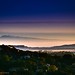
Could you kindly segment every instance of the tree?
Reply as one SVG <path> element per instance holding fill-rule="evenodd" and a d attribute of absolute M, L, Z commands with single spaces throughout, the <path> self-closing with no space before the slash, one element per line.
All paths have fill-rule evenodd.
<path fill-rule="evenodd" d="M 53 72 L 57 71 L 59 69 L 54 65 L 50 65 L 52 66 L 48 67 L 48 71 Z"/>

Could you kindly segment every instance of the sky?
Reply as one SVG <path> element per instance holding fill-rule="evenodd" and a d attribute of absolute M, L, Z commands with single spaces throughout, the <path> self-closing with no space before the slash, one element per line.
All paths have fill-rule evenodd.
<path fill-rule="evenodd" d="M 15 44 L 22 44 L 30 46 L 52 46 L 66 44 L 74 44 L 75 42 L 75 0 L 0 0 L 0 37 L 1 35 L 0 40 L 0 44 Z M 14 39 L 16 40 L 16 42 L 16 43 L 15 42 L 13 43 Z M 8 38 L 11 36 L 12 34 L 12 38 Z M 13 36 L 19 36 L 16 38 Z M 1 36 L 5 35 L 5 37 L 3 37 Z M 6 38 L 6 36 L 7 36 L 9 37 Z M 27 36 L 28 38 L 28 39 L 26 38 Z M 38 43 L 35 42 L 37 41 Z M 15 39 L 19 39 L 17 40 Z"/>

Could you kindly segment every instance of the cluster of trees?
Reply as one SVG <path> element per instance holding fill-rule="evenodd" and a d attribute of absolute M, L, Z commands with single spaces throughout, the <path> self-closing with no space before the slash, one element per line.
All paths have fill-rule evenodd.
<path fill-rule="evenodd" d="M 68 53 L 64 53 L 63 56 L 58 56 L 59 54 L 58 52 L 57 55 L 53 55 L 41 52 L 36 52 L 24 51 L 15 49 L 13 46 L 9 46 L 1 45 L 0 48 L 0 74 L 5 75 L 74 75 L 75 73 L 75 55 Z"/>

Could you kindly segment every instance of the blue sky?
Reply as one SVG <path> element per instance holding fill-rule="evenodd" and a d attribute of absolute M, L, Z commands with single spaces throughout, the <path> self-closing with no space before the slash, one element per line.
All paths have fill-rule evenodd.
<path fill-rule="evenodd" d="M 41 23 L 50 22 L 48 23 L 52 22 L 50 23 L 54 22 L 52 23 L 57 22 L 57 23 L 61 22 L 59 23 L 65 22 L 70 23 L 68 22 L 75 23 L 75 0 L 0 0 L 0 28 L 2 27 L 6 28 L 5 27 L 9 28 L 18 26 L 22 28 L 23 26 L 23 28 L 28 26 L 31 27 L 41 27 L 39 26 L 44 27 L 42 26 L 48 27 L 53 26 L 53 25 L 49 24 L 43 25 L 38 24 L 32 25 L 34 24 L 28 25 L 24 24 L 23 23 L 27 22 L 28 23 L 37 22 L 35 23 L 43 22 Z M 71 24 L 70 26 L 72 25 L 74 28 L 74 24 Z M 62 26 L 65 27 L 64 23 Z M 12 23 L 14 23 L 14 24 L 12 27 Z M 10 26 L 8 23 L 10 22 Z M 15 23 L 18 23 L 18 25 L 16 24 Z M 55 24 L 54 27 L 56 27 L 56 26 Z M 7 23 L 6 26 L 5 23 L 6 23 Z M 22 25 L 20 25 L 21 23 L 22 23 Z M 4 23 L 4 26 L 3 24 Z M 68 25 L 67 26 L 68 28 Z"/>
<path fill-rule="evenodd" d="M 42 18 L 43 20 L 43 17 L 49 17 L 47 18 L 52 17 L 56 18 L 60 17 L 64 17 L 62 16 L 66 17 L 70 17 L 75 18 L 75 0 L 1 0 L 0 3 L 0 19 L 16 19 L 14 18 L 18 19 L 20 16 L 22 19 L 26 18 L 24 19 L 28 18 L 29 19 L 30 18 L 32 19 L 35 18 L 33 19 L 38 18 Z"/>

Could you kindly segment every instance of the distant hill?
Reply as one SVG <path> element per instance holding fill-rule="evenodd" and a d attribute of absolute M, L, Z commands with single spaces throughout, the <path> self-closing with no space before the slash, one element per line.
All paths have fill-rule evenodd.
<path fill-rule="evenodd" d="M 28 46 L 20 45 L 12 45 L 15 47 L 24 48 L 28 48 Z"/>
<path fill-rule="evenodd" d="M 75 44 L 71 44 L 69 45 L 63 45 L 59 46 L 47 47 L 30 47 L 22 45 L 10 45 L 12 46 L 8 45 L 7 46 L 7 47 L 12 48 L 12 47 L 18 49 L 22 50 L 20 49 L 25 50 L 25 49 L 30 50 L 75 50 Z M 0 51 L 2 46 L 3 45 L 0 45 Z M 5 48 L 5 47 L 4 46 L 4 48 Z"/>
<path fill-rule="evenodd" d="M 22 45 L 18 45 L 14 47 L 24 48 L 33 49 L 46 50 L 58 50 L 62 49 L 60 50 L 66 49 L 64 50 L 69 49 L 75 49 L 75 44 L 72 44 L 68 45 L 63 45 L 59 46 L 47 47 L 30 47 Z"/>
<path fill-rule="evenodd" d="M 64 45 L 58 46 L 50 47 L 50 49 L 75 49 L 75 44 L 71 44 L 69 45 Z"/>

